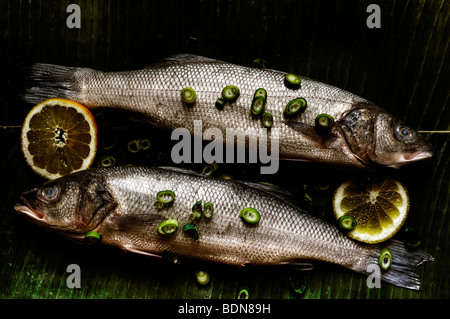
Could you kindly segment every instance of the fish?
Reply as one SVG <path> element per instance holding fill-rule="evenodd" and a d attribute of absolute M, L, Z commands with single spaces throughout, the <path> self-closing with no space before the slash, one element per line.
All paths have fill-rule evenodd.
<path fill-rule="evenodd" d="M 94 168 L 70 174 L 23 193 L 20 197 L 20 202 L 14 206 L 16 211 L 40 226 L 80 243 L 84 242 L 86 234 L 93 231 L 101 235 L 100 245 L 114 246 L 127 252 L 162 258 L 168 255 L 186 259 L 244 267 L 249 266 L 303 265 L 318 261 L 339 265 L 365 275 L 371 275 L 374 267 L 378 267 L 380 251 L 386 247 L 393 255 L 393 262 L 389 270 L 380 272 L 381 280 L 408 289 L 419 290 L 421 285 L 418 275 L 413 271 L 422 263 L 435 260 L 432 256 L 419 249 L 410 250 L 404 243 L 394 239 L 378 244 L 366 244 L 352 240 L 335 226 L 311 215 L 298 207 L 288 193 L 282 189 L 256 183 L 208 177 L 179 168 L 161 167 L 115 166 L 107 168 Z M 201 206 L 208 202 L 213 205 L 213 213 L 211 217 L 192 218 L 193 206 L 201 201 Z M 162 208 L 155 205 L 158 192 L 171 190 L 175 196 L 171 204 Z M 249 208 L 257 210 L 260 216 L 259 222 L 252 224 L 246 223 L 240 216 L 241 210 Z M 172 234 L 160 234 L 157 227 L 168 220 L 177 221 L 179 227 Z M 187 224 L 194 224 L 198 232 L 198 238 L 183 229 Z"/>
<path fill-rule="evenodd" d="M 231 129 L 247 138 L 245 143 L 248 150 L 250 139 L 257 139 L 264 128 L 261 123 L 250 111 L 255 91 L 263 87 L 267 93 L 265 111 L 273 115 L 273 126 L 268 130 L 268 144 L 278 142 L 278 159 L 325 163 L 333 166 L 369 169 L 388 167 L 398 168 L 406 164 L 430 158 L 433 154 L 431 144 L 421 135 L 398 118 L 390 114 L 372 102 L 339 88 L 301 76 L 301 87 L 296 89 L 286 86 L 284 81 L 287 73 L 270 69 L 242 66 L 210 58 L 187 54 L 178 54 L 140 70 L 113 72 L 105 72 L 88 68 L 62 66 L 39 63 L 31 65 L 28 70 L 29 82 L 21 98 L 28 103 L 38 103 L 46 99 L 55 97 L 73 100 L 91 109 L 110 108 L 125 110 L 158 127 L 167 129 L 186 128 L 191 135 L 195 135 L 194 121 L 201 120 L 203 132 L 216 127 L 222 131 L 224 142 L 230 144 L 234 137 L 227 139 L 227 129 Z M 300 96 L 307 101 L 307 107 L 303 114 L 294 118 L 285 118 L 283 112 L 288 102 Z M 215 102 L 220 98 L 223 87 L 235 85 L 240 91 L 239 97 L 233 102 L 227 103 L 222 110 L 215 107 Z M 330 114 L 336 122 L 329 130 L 324 132 L 315 128 L 315 118 L 322 113 Z M 196 92 L 197 98 L 194 104 L 188 105 L 181 100 L 181 93 L 184 87 L 190 87 Z"/>

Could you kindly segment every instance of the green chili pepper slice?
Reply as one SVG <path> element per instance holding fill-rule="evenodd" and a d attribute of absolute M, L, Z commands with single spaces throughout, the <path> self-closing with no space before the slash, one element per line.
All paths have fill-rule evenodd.
<path fill-rule="evenodd" d="M 240 290 L 237 296 L 237 299 L 249 299 L 249 292 L 245 289 L 241 289 L 243 290 Z"/>
<path fill-rule="evenodd" d="M 175 197 L 175 193 L 173 191 L 169 190 L 166 190 L 158 192 L 156 197 L 158 201 L 162 202 L 164 206 L 167 206 L 174 202 Z"/>
<path fill-rule="evenodd" d="M 250 207 L 247 207 L 240 211 L 240 216 L 243 220 L 244 221 L 249 224 L 254 224 L 258 223 L 260 219 L 260 215 L 258 211 L 254 208 Z"/>
<path fill-rule="evenodd" d="M 289 280 L 294 291 L 299 294 L 303 294 L 306 289 L 306 280 L 304 276 L 300 275 L 289 276 Z"/>
<path fill-rule="evenodd" d="M 159 224 L 157 229 L 158 233 L 165 235 L 171 234 L 175 232 L 178 228 L 178 223 L 177 221 L 172 219 L 169 219 Z"/>
<path fill-rule="evenodd" d="M 213 204 L 209 202 L 206 202 L 204 205 L 203 210 L 204 217 L 208 219 L 212 217 L 214 209 Z"/>
<path fill-rule="evenodd" d="M 228 85 L 230 86 L 226 86 L 222 91 L 222 97 L 225 101 L 232 102 L 236 100 L 239 96 L 240 95 L 240 91 L 237 87 L 233 85 Z"/>
<path fill-rule="evenodd" d="M 303 113 L 306 109 L 307 107 L 307 103 L 306 99 L 300 97 L 289 101 L 284 110 L 283 115 L 287 118 L 292 118 L 298 115 Z"/>
<path fill-rule="evenodd" d="M 202 174 L 208 176 L 212 175 L 217 169 L 218 168 L 218 164 L 214 162 L 205 165 L 202 170 Z"/>
<path fill-rule="evenodd" d="M 416 230 L 411 227 L 406 227 L 404 231 L 404 235 L 405 243 L 409 246 L 415 248 L 419 247 L 421 243 L 421 240 L 419 235 Z"/>
<path fill-rule="evenodd" d="M 379 258 L 379 264 L 382 270 L 386 271 L 387 270 L 391 267 L 392 263 L 392 256 L 390 251 L 386 248 L 385 248 L 381 250 Z"/>
<path fill-rule="evenodd" d="M 105 136 L 102 142 L 102 148 L 106 150 L 112 149 L 116 144 L 116 138 L 113 136 L 109 134 Z"/>
<path fill-rule="evenodd" d="M 254 96 L 254 98 L 259 97 L 264 97 L 262 98 L 267 99 L 267 91 L 263 88 L 259 88 L 255 91 Z"/>
<path fill-rule="evenodd" d="M 210 280 L 210 276 L 208 272 L 203 270 L 199 270 L 197 271 L 196 272 L 196 279 L 198 283 L 202 285 L 206 285 L 209 281 Z"/>
<path fill-rule="evenodd" d="M 263 125 L 267 128 L 271 128 L 273 124 L 273 116 L 269 113 L 267 112 L 263 112 L 261 120 Z"/>
<path fill-rule="evenodd" d="M 155 200 L 154 205 L 155 209 L 160 210 L 164 208 L 164 203 L 158 200 Z"/>
<path fill-rule="evenodd" d="M 253 98 L 253 100 L 251 106 L 251 111 L 252 115 L 257 116 L 261 114 L 264 110 L 266 102 L 266 100 L 264 97 L 260 96 Z"/>
<path fill-rule="evenodd" d="M 299 76 L 294 74 L 293 74 L 290 73 L 285 75 L 285 78 L 284 82 L 287 87 L 291 89 L 299 89 L 301 84 L 301 80 Z"/>
<path fill-rule="evenodd" d="M 193 238 L 196 240 L 200 239 L 199 238 L 199 232 L 197 228 L 194 224 L 190 223 L 183 225 L 183 232 L 187 233 Z"/>
<path fill-rule="evenodd" d="M 142 139 L 138 141 L 140 149 L 145 150 L 149 149 L 151 145 L 150 141 L 148 140 L 150 139 Z"/>
<path fill-rule="evenodd" d="M 334 118 L 328 114 L 324 113 L 318 115 L 315 120 L 315 124 L 317 128 L 326 130 L 330 128 L 334 123 Z"/>
<path fill-rule="evenodd" d="M 133 140 L 129 142 L 127 146 L 128 150 L 133 153 L 136 153 L 140 151 L 139 141 L 137 140 Z"/>
<path fill-rule="evenodd" d="M 104 156 L 99 160 L 98 165 L 100 167 L 110 167 L 115 165 L 116 164 L 116 160 L 115 160 L 114 156 Z"/>
<path fill-rule="evenodd" d="M 85 234 L 85 241 L 89 244 L 96 244 L 100 242 L 101 240 L 101 234 L 95 231 L 90 231 Z"/>
<path fill-rule="evenodd" d="M 357 225 L 357 223 L 354 217 L 350 215 L 346 215 L 342 216 L 338 219 L 338 223 L 341 228 L 345 230 L 350 230 L 354 229 Z"/>
<path fill-rule="evenodd" d="M 221 98 L 218 98 L 215 103 L 215 107 L 219 109 L 220 110 L 222 110 L 223 109 L 225 104 L 225 100 Z"/>
<path fill-rule="evenodd" d="M 183 102 L 187 104 L 192 104 L 196 102 L 197 96 L 195 90 L 190 87 L 184 87 L 181 93 L 181 98 Z"/>
<path fill-rule="evenodd" d="M 202 207 L 202 202 L 201 200 L 194 204 L 191 210 L 191 214 L 193 214 L 193 218 L 194 217 L 198 219 L 201 218 L 203 210 Z"/>

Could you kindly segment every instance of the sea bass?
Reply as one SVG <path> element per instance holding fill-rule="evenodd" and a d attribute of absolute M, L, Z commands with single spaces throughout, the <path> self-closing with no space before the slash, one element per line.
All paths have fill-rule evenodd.
<path fill-rule="evenodd" d="M 292 89 L 285 85 L 285 72 L 241 66 L 208 58 L 190 55 L 178 55 L 142 70 L 117 72 L 104 72 L 86 68 L 79 68 L 42 64 L 32 64 L 30 71 L 31 86 L 23 96 L 25 101 L 36 104 L 48 98 L 64 98 L 76 101 L 92 109 L 104 107 L 128 110 L 157 126 L 168 129 L 185 128 L 194 136 L 194 120 L 202 120 L 203 131 L 212 128 L 220 128 L 226 142 L 227 128 L 238 132 L 249 140 L 258 138 L 263 127 L 260 121 L 251 114 L 250 109 L 255 91 L 263 87 L 267 93 L 265 111 L 273 115 L 273 125 L 269 132 L 268 142 L 278 140 L 279 158 L 284 159 L 319 162 L 352 167 L 399 167 L 404 164 L 432 157 L 431 146 L 425 139 L 398 119 L 367 100 L 338 88 L 302 76 L 300 89 Z M 234 84 L 240 91 L 240 95 L 234 102 L 226 104 L 222 111 L 214 106 L 223 88 Z M 286 106 L 291 100 L 301 97 L 307 101 L 307 109 L 302 115 L 295 118 L 285 118 L 283 114 Z M 321 132 L 314 127 L 316 116 L 325 113 L 331 115 L 336 121 L 330 131 Z M 181 92 L 186 86 L 195 90 L 197 98 L 193 105 L 188 105 L 181 100 Z M 229 141 L 235 141 L 233 136 Z"/>
<path fill-rule="evenodd" d="M 402 242 L 391 240 L 381 244 L 371 245 L 353 241 L 336 227 L 310 215 L 297 207 L 278 190 L 274 192 L 269 188 L 243 182 L 206 177 L 179 169 L 132 167 L 94 168 L 71 174 L 24 193 L 21 197 L 22 203 L 15 206 L 16 210 L 39 225 L 82 243 L 86 233 L 93 231 L 101 235 L 101 244 L 115 246 L 129 252 L 160 257 L 168 252 L 176 256 L 238 266 L 251 265 L 266 265 L 295 264 L 303 260 L 315 260 L 337 264 L 363 274 L 371 274 L 378 261 L 381 249 L 386 247 L 392 252 L 393 264 L 389 270 L 381 272 L 381 279 L 398 286 L 413 289 L 421 289 L 418 275 L 414 273 L 415 267 L 426 261 L 432 261 L 433 257 L 420 250 L 408 250 Z M 191 210 L 200 201 L 213 204 L 213 215 L 209 218 L 204 217 L 192 219 Z M 156 207 L 155 202 L 158 192 L 170 190 L 176 196 L 170 206 Z M 239 215 L 244 208 L 256 209 L 260 215 L 259 223 L 247 224 Z M 161 234 L 157 229 L 167 220 L 177 221 L 178 229 L 170 234 Z M 183 230 L 185 225 L 190 223 L 196 226 L 198 238 Z"/>

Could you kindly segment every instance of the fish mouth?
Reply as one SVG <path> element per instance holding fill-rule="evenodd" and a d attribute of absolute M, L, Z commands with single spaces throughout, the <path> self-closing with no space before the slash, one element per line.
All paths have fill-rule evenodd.
<path fill-rule="evenodd" d="M 396 163 L 389 166 L 390 167 L 394 168 L 398 168 L 406 164 L 415 162 L 429 159 L 433 156 L 433 152 L 428 150 L 426 151 L 420 151 L 412 153 L 403 154 L 402 158 L 396 162 Z"/>
<path fill-rule="evenodd" d="M 433 152 L 431 151 L 422 151 L 418 152 L 410 154 L 406 154 L 403 156 L 405 160 L 410 162 L 428 159 L 432 157 L 433 156 Z"/>
<path fill-rule="evenodd" d="M 40 222 L 44 221 L 44 216 L 37 211 L 31 208 L 31 206 L 26 200 L 24 197 L 20 198 L 23 203 L 24 204 L 15 204 L 14 209 L 18 212 L 31 219 L 34 221 L 36 221 Z"/>

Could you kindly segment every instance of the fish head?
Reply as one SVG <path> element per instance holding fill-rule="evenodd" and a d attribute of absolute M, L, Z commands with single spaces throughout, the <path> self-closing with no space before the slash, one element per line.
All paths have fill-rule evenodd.
<path fill-rule="evenodd" d="M 98 181 L 83 172 L 76 173 L 45 183 L 41 187 L 35 188 L 23 193 L 20 197 L 21 203 L 14 206 L 15 210 L 20 213 L 33 222 L 43 227 L 63 234 L 74 239 L 83 239 L 85 233 L 96 228 L 107 214 L 115 207 L 110 195 Z"/>
<path fill-rule="evenodd" d="M 431 158 L 432 154 L 432 146 L 424 137 L 405 124 L 399 119 L 387 113 L 377 106 L 367 103 L 360 103 L 358 106 L 353 108 L 337 121 L 343 133 L 349 147 L 356 157 L 365 164 L 369 166 L 380 166 L 398 168 L 408 163 Z"/>

